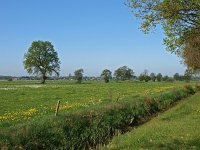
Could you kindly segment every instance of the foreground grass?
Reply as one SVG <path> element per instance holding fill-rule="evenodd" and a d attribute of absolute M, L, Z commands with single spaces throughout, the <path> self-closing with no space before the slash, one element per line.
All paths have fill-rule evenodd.
<path fill-rule="evenodd" d="M 90 107 L 94 105 L 98 105 L 107 101 L 107 102 L 126 99 L 132 99 L 135 97 L 149 95 L 153 95 L 173 88 L 180 87 L 186 84 L 185 82 L 176 82 L 172 83 L 158 82 L 153 83 L 151 82 L 147 83 L 125 82 L 118 82 L 120 83 L 113 82 L 106 84 L 103 82 L 85 82 L 82 84 L 75 84 L 74 82 L 64 81 L 47 81 L 47 84 L 43 85 L 36 81 L 16 81 L 10 82 L 4 81 L 0 81 L 0 126 L 1 128 L 10 126 L 11 125 L 19 123 L 25 123 L 30 120 L 36 119 L 40 119 L 48 115 L 54 115 L 55 106 L 58 100 L 61 100 L 61 104 L 60 111 L 70 111 L 73 109 L 79 109 L 83 107 Z"/>
<path fill-rule="evenodd" d="M 112 150 L 123 149 L 200 149 L 200 96 L 200 92 L 190 98 L 185 99 L 184 101 L 180 101 L 178 105 L 177 105 L 171 109 L 164 113 L 160 114 L 149 122 L 145 124 L 126 134 L 115 137 L 112 141 L 107 147 L 102 149 L 114 149 Z"/>

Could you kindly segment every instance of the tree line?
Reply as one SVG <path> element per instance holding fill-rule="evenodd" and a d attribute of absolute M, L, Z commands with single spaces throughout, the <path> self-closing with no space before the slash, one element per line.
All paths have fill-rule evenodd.
<path fill-rule="evenodd" d="M 148 81 L 156 82 L 167 81 L 165 82 L 182 81 L 187 81 L 189 82 L 192 78 L 192 73 L 187 70 L 185 71 L 184 75 L 180 75 L 179 73 L 175 73 L 172 78 L 166 75 L 164 77 L 161 73 L 155 74 L 157 73 L 148 73 L 148 70 L 145 69 L 143 73 L 142 72 L 139 76 L 135 76 L 133 70 L 129 68 L 126 66 L 121 66 L 123 67 L 119 67 L 116 71 L 115 69 L 114 73 L 112 77 L 112 72 L 108 69 L 104 69 L 102 72 L 100 76 L 102 80 L 104 80 L 105 83 L 109 83 L 110 80 L 120 81 L 131 80 L 138 80 L 142 82 L 150 82 Z M 84 78 L 84 74 L 83 76 L 84 71 L 83 69 L 79 69 L 74 72 L 74 76 L 73 77 L 69 76 L 73 79 L 77 80 L 77 83 L 81 83 Z"/>
<path fill-rule="evenodd" d="M 33 41 L 33 42 L 27 53 L 26 54 L 25 52 L 23 64 L 24 62 L 24 67 L 27 71 L 27 72 L 31 74 L 32 73 L 38 75 L 40 75 L 42 79 L 40 83 L 45 83 L 46 79 L 49 74 L 50 76 L 54 73 L 55 75 L 59 76 L 60 66 L 60 60 L 59 60 L 57 52 L 55 50 L 53 45 L 48 41 Z M 138 76 L 138 77 L 134 76 L 134 73 L 132 69 L 126 66 L 122 66 L 115 70 L 115 71 L 112 77 L 112 72 L 108 69 L 104 69 L 100 75 L 103 80 L 107 83 L 113 78 L 117 81 L 122 81 L 134 79 L 138 79 L 140 81 L 144 81 L 146 82 L 151 81 L 155 82 L 156 81 L 160 82 L 161 81 L 172 81 L 174 80 L 179 81 L 188 80 L 188 81 L 191 79 L 192 73 L 188 68 L 185 72 L 185 74 L 181 76 L 177 73 L 175 74 L 173 78 L 167 77 L 169 76 L 164 76 L 160 73 L 157 74 L 153 73 L 149 74 L 147 70 L 143 70 L 145 71 Z M 77 83 L 81 83 L 83 79 L 83 75 L 84 71 L 82 68 L 80 69 L 75 70 L 74 75 L 74 79 L 77 80 Z"/>

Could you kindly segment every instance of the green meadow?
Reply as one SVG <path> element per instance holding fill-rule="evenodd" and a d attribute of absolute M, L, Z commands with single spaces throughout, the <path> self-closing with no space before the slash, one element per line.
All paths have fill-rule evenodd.
<path fill-rule="evenodd" d="M 155 144 L 155 148 L 162 147 L 166 148 L 166 145 L 170 142 L 170 139 L 174 139 L 174 145 L 181 143 L 181 148 L 184 147 L 185 138 L 188 138 L 186 142 L 197 139 L 198 141 L 199 129 L 197 124 L 200 120 L 198 119 L 199 111 L 199 103 L 198 99 L 200 95 L 198 93 L 191 98 L 187 98 L 199 91 L 200 87 L 196 82 L 147 82 L 130 81 L 105 83 L 102 81 L 86 81 L 81 84 L 78 84 L 72 81 L 49 81 L 45 84 L 39 84 L 39 81 L 1 81 L 0 84 L 0 146 L 4 149 L 88 149 L 97 149 L 110 143 L 107 148 L 110 149 L 134 149 L 143 148 L 147 149 Z M 159 116 L 143 126 L 136 128 L 135 127 L 147 121 L 159 112 L 162 112 L 172 107 L 176 103 L 178 108 L 174 107 L 169 114 L 159 114 Z M 55 116 L 55 111 L 58 100 L 61 102 L 58 114 L 59 115 Z M 176 141 L 176 136 L 180 136 L 183 141 Z M 182 102 L 177 102 L 185 98 Z M 181 126 L 180 130 L 176 129 Z M 195 149 L 198 145 L 194 145 Z M 123 135 L 122 133 L 128 133 Z"/>
<path fill-rule="evenodd" d="M 148 95 L 152 95 L 171 89 L 183 86 L 187 83 L 183 82 L 173 82 L 175 83 L 157 82 L 153 83 L 153 82 L 146 83 L 140 82 L 112 82 L 107 84 L 103 82 L 99 81 L 85 82 L 82 84 L 77 84 L 71 81 L 47 81 L 47 84 L 43 85 L 36 81 L 15 81 L 11 82 L 5 81 L 1 81 L 0 84 L 0 125 L 9 125 L 9 123 L 15 122 L 22 123 L 23 121 L 30 120 L 33 118 L 43 117 L 48 114 L 54 115 L 55 110 L 58 99 L 61 103 L 59 112 L 65 111 L 69 111 L 73 109 L 81 108 L 85 107 L 89 107 L 93 105 L 98 105 L 104 102 L 115 101 L 126 99 L 131 99 L 135 97 L 143 96 Z"/>

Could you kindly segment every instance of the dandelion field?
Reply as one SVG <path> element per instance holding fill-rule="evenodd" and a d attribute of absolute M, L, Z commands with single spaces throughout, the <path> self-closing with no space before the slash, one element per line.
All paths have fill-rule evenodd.
<path fill-rule="evenodd" d="M 183 86 L 187 83 L 183 82 L 173 82 L 175 83 L 158 82 L 142 83 L 130 81 L 131 82 L 112 82 L 107 84 L 100 81 L 90 81 L 79 84 L 69 81 L 48 81 L 46 85 L 42 85 L 37 81 L 0 81 L 0 126 L 1 128 L 10 126 L 14 124 L 20 123 L 24 123 L 31 120 L 43 118 L 47 115 L 54 115 L 56 104 L 59 99 L 61 102 L 59 113 L 68 111 L 77 110 L 83 108 L 87 108 L 98 105 L 105 102 L 115 101 L 119 101 L 125 99 L 142 96 L 148 95 L 152 95 L 171 89 Z"/>

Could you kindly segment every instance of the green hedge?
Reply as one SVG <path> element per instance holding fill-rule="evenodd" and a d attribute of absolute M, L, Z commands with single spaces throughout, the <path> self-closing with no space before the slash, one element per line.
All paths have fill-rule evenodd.
<path fill-rule="evenodd" d="M 101 145 L 105 145 L 117 134 L 126 132 L 134 126 L 138 125 L 150 119 L 153 115 L 170 107 L 179 100 L 184 98 L 195 93 L 195 91 L 200 89 L 197 85 L 195 89 L 190 86 L 186 86 L 183 88 L 175 89 L 171 91 L 165 92 L 156 96 L 140 98 L 132 100 L 127 101 L 123 101 L 108 103 L 104 105 L 100 106 L 96 109 L 86 111 L 77 113 L 66 114 L 62 114 L 57 117 L 52 118 L 44 123 L 37 124 L 33 124 L 21 127 L 15 127 L 7 132 L 0 133 L 0 147 L 11 149 L 75 149 L 75 150 L 84 149 L 96 148 Z"/>

